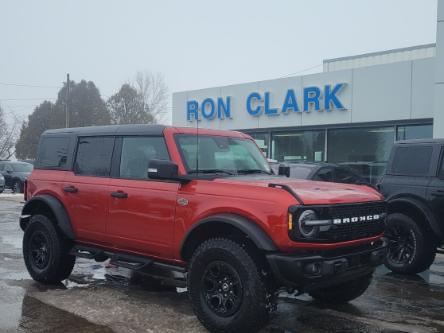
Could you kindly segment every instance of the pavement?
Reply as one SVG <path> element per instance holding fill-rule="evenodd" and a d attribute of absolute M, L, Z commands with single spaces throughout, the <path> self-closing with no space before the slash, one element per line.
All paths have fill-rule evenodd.
<path fill-rule="evenodd" d="M 23 233 L 17 224 L 24 198 L 20 194 L 0 194 L 0 333 L 25 332 L 62 332 L 121 333 L 158 332 L 206 332 L 194 315 L 186 291 L 167 288 L 159 290 L 140 278 L 135 278 L 127 269 L 111 267 L 105 263 L 78 259 L 71 277 L 59 285 L 48 287 L 39 284 L 30 279 L 23 262 L 21 246 Z M 382 266 L 378 268 L 371 286 L 363 296 L 346 305 L 329 307 L 316 303 L 307 295 L 296 297 L 281 293 L 276 313 L 272 314 L 270 323 L 260 333 L 283 333 L 298 332 L 309 333 L 346 332 L 414 332 L 421 333 L 444 332 L 444 255 L 439 254 L 429 270 L 421 274 L 407 277 L 392 274 Z"/>

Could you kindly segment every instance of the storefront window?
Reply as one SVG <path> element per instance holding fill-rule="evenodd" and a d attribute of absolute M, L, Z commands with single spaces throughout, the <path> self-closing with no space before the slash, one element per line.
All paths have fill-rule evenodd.
<path fill-rule="evenodd" d="M 325 131 L 322 130 L 318 131 L 305 131 L 278 133 L 273 134 L 272 139 L 272 158 L 279 161 L 292 162 L 306 161 L 315 162 L 320 162 L 324 161 L 325 153 Z"/>
<path fill-rule="evenodd" d="M 269 154 L 269 134 L 267 133 L 248 133 L 256 142 L 259 147 L 264 153 L 267 158 Z"/>
<path fill-rule="evenodd" d="M 395 129 L 392 125 L 392 127 L 366 128 L 328 130 L 328 161 L 334 163 L 346 165 L 355 170 L 360 176 L 366 178 L 371 184 L 376 184 L 384 172 L 395 137 Z"/>
<path fill-rule="evenodd" d="M 425 125 L 414 125 L 402 126 L 398 126 L 397 136 L 397 140 L 423 139 L 432 138 L 433 136 L 433 127 L 430 123 Z"/>

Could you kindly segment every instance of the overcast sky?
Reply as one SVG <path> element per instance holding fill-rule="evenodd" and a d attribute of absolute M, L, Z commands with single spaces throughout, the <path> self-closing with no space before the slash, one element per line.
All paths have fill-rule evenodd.
<path fill-rule="evenodd" d="M 332 58 L 436 42 L 436 0 L 230 0 L 216 1 L 202 0 L 150 1 L 120 0 L 32 1 L 2 0 L 0 6 L 0 103 L 6 110 L 24 117 L 45 98 L 54 99 L 68 72 L 76 83 L 82 79 L 94 81 L 105 99 L 116 92 L 122 83 L 133 79 L 138 69 L 163 73 L 170 92 L 194 89 L 275 78 L 292 74 L 299 75 L 322 71 L 322 60 Z M 32 85 L 45 87 L 21 87 L 6 84 Z"/>

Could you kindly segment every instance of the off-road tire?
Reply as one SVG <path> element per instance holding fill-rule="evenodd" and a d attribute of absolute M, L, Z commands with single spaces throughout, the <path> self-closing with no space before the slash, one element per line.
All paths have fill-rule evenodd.
<path fill-rule="evenodd" d="M 203 242 L 195 251 L 190 262 L 187 283 L 189 294 L 194 311 L 201 322 L 210 332 L 243 332 L 241 333 L 253 332 L 262 327 L 268 320 L 268 311 L 266 305 L 267 289 L 263 280 L 261 277 L 258 266 L 246 250 L 237 243 L 231 240 L 222 238 L 214 238 Z M 241 302 L 238 306 L 236 312 L 228 316 L 218 315 L 210 306 L 203 295 L 207 289 L 205 289 L 204 277 L 212 265 L 219 263 L 226 264 L 235 271 L 242 287 L 242 293 Z"/>
<path fill-rule="evenodd" d="M 428 269 L 434 261 L 436 254 L 436 244 L 434 240 L 433 234 L 424 227 L 415 222 L 412 218 L 400 213 L 393 213 L 388 216 L 385 235 L 389 241 L 387 252 L 384 262 L 385 266 L 395 273 L 404 274 L 416 274 L 424 271 Z M 413 247 L 412 253 L 405 262 L 396 262 L 396 260 L 392 258 L 397 245 L 393 233 L 397 228 L 407 233 L 409 240 Z"/>
<path fill-rule="evenodd" d="M 348 281 L 342 284 L 335 285 L 325 288 L 314 290 L 309 292 L 309 295 L 317 301 L 324 303 L 335 304 L 342 304 L 347 303 L 361 296 L 368 288 L 372 280 L 373 273 L 359 278 L 354 280 Z"/>
<path fill-rule="evenodd" d="M 52 221 L 47 217 L 43 215 L 35 215 L 30 218 L 29 224 L 25 230 L 23 241 L 23 253 L 25 264 L 31 277 L 38 282 L 45 284 L 53 284 L 58 283 L 68 278 L 72 271 L 75 263 L 75 256 L 69 254 L 70 242 L 61 235 Z M 47 250 L 47 257 L 41 265 L 43 267 L 38 267 L 39 264 L 35 258 L 35 247 L 38 247 L 36 239 L 43 239 L 44 246 Z"/>

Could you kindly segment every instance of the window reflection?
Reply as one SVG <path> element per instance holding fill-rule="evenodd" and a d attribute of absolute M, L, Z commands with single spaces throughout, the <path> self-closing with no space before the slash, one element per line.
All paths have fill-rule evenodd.
<path fill-rule="evenodd" d="M 346 129 L 328 130 L 328 161 L 334 163 L 345 165 L 351 168 L 367 181 L 373 184 L 376 184 L 384 172 L 394 142 L 395 134 L 395 129 L 393 125 L 392 127 L 383 127 L 361 128 Z"/>
<path fill-rule="evenodd" d="M 311 162 L 322 162 L 325 158 L 325 131 L 321 130 L 319 131 L 302 131 L 296 132 L 274 133 L 272 139 L 272 158 L 279 161 L 292 162 L 310 161 Z"/>

